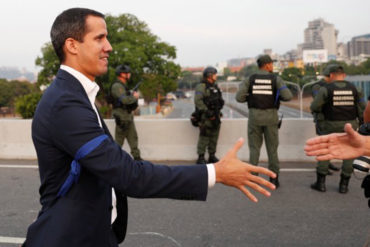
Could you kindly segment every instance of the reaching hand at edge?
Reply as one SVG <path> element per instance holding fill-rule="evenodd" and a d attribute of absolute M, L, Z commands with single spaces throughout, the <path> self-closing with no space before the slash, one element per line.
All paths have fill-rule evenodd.
<path fill-rule="evenodd" d="M 366 150 L 366 143 L 368 138 L 359 134 L 352 128 L 351 124 L 347 123 L 344 128 L 345 133 L 336 133 L 312 138 L 306 141 L 306 145 L 304 149 L 307 156 L 316 156 L 316 160 L 320 161 L 324 160 L 339 159 L 352 159 L 362 155 L 368 154 L 370 150 Z"/>
<path fill-rule="evenodd" d="M 272 190 L 276 189 L 274 185 L 263 178 L 258 176 L 253 175 L 252 172 L 257 173 L 264 174 L 270 177 L 275 178 L 276 174 L 269 170 L 265 168 L 251 165 L 241 161 L 237 157 L 237 153 L 244 143 L 244 139 L 240 138 L 235 144 L 233 148 L 218 162 L 215 164 L 216 176 L 216 182 L 221 183 L 225 185 L 234 187 L 240 190 L 252 201 L 257 202 L 257 198 L 246 188 L 249 187 L 262 194 L 269 197 L 271 193 L 261 186 L 262 185 Z"/>

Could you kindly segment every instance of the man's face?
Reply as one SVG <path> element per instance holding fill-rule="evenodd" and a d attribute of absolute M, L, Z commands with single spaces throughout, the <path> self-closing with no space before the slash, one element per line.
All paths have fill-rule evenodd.
<path fill-rule="evenodd" d="M 112 50 L 112 47 L 109 42 L 107 38 L 107 31 L 106 24 L 104 19 L 100 17 L 88 16 L 86 19 L 86 33 L 83 38 L 83 42 L 77 42 L 76 56 L 77 62 L 75 70 L 76 69 L 93 81 L 96 76 L 104 75 L 107 71 L 108 65 L 108 60 L 109 54 Z"/>
<path fill-rule="evenodd" d="M 208 77 L 207 78 L 208 82 L 213 83 L 217 80 L 217 74 L 213 74 Z"/>
<path fill-rule="evenodd" d="M 267 71 L 272 73 L 273 71 L 273 63 L 272 62 L 267 64 L 266 63 L 266 67 Z"/>
<path fill-rule="evenodd" d="M 125 83 L 130 79 L 131 75 L 131 73 L 121 73 L 120 76 L 122 80 L 121 81 Z"/>

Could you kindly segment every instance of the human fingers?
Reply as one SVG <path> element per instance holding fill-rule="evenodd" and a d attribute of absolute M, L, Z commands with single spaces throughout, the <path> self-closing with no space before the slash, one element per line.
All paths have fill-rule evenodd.
<path fill-rule="evenodd" d="M 272 195 L 271 194 L 269 191 L 262 187 L 258 184 L 254 182 L 250 181 L 248 181 L 247 183 L 246 181 L 246 186 L 247 186 L 264 195 L 268 197 Z M 274 188 L 275 186 L 272 184 L 270 185 Z"/>
<path fill-rule="evenodd" d="M 353 129 L 351 124 L 350 123 L 346 123 L 344 127 L 344 131 L 351 136 L 355 135 L 355 130 Z"/>
<path fill-rule="evenodd" d="M 328 136 L 318 136 L 320 137 L 315 137 L 311 138 L 306 141 L 306 146 L 307 146 L 323 143 L 327 143 L 328 141 Z"/>
<path fill-rule="evenodd" d="M 257 173 L 264 174 L 272 178 L 276 178 L 276 174 L 270 170 L 263 167 L 256 166 L 247 164 L 248 167 L 251 172 Z M 253 177 L 257 177 L 259 176 L 255 176 Z"/>
<path fill-rule="evenodd" d="M 243 145 L 244 143 L 244 138 L 239 138 L 236 142 L 232 148 L 228 153 L 228 154 L 235 155 L 235 157 L 237 153 Z"/>
<path fill-rule="evenodd" d="M 251 174 L 249 177 L 249 181 L 246 182 L 246 184 L 250 181 L 255 184 L 260 185 L 261 185 L 268 188 L 272 190 L 275 190 L 276 188 L 276 186 L 270 182 L 263 178 L 259 176 L 256 176 Z M 276 175 L 274 172 L 275 176 L 276 178 Z M 260 173 L 261 175 L 261 172 Z"/>
<path fill-rule="evenodd" d="M 241 190 L 248 198 L 254 202 L 258 202 L 258 200 L 248 189 L 243 186 L 240 186 L 238 187 L 240 191 Z"/>
<path fill-rule="evenodd" d="M 327 152 L 328 148 L 328 143 L 321 143 L 317 144 L 307 145 L 304 147 L 304 151 L 307 153 L 305 154 L 318 151 L 322 150 L 320 151 L 326 150 Z"/>

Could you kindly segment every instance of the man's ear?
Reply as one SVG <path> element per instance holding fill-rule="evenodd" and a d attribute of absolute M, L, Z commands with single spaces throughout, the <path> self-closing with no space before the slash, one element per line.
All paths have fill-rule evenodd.
<path fill-rule="evenodd" d="M 76 55 L 78 50 L 78 41 L 74 40 L 76 39 L 71 38 L 67 38 L 65 41 L 64 47 L 65 51 L 65 53 L 70 53 L 68 54 Z"/>

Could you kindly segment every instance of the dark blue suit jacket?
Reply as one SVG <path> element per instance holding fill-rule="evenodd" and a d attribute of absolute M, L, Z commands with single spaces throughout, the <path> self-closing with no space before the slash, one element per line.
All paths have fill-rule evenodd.
<path fill-rule="evenodd" d="M 167 166 L 155 165 L 145 161 L 139 162 L 135 161 L 115 143 L 102 120 L 103 128 L 99 126 L 97 116 L 90 103 L 86 93 L 78 80 L 66 71 L 59 69 L 56 78 L 44 94 L 37 108 L 32 125 L 32 136 L 38 158 L 41 185 L 39 191 L 42 208 L 36 220 L 28 229 L 26 241 L 26 247 L 93 247 L 118 246 L 117 242 L 123 240 L 125 234 L 127 222 L 127 196 L 139 198 L 165 198 L 195 200 L 205 200 L 207 195 L 208 179 L 206 166 Z M 110 136 L 86 157 L 80 160 L 81 168 L 81 173 L 78 183 L 73 185 L 65 197 L 56 198 L 57 193 L 69 174 L 70 164 L 78 149 L 88 141 L 102 134 L 106 134 Z M 118 216 L 113 229 L 111 223 L 112 186 L 116 191 Z"/>

